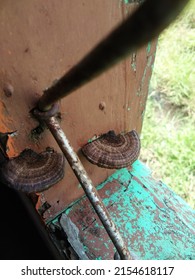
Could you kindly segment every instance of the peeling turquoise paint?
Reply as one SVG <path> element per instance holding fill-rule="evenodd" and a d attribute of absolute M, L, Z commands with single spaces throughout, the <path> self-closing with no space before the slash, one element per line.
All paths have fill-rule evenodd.
<path fill-rule="evenodd" d="M 130 170 L 125 168 L 118 170 L 105 181 L 97 186 L 98 191 L 103 199 L 103 202 L 107 208 L 111 216 L 121 233 L 129 248 L 142 259 L 154 259 L 158 260 L 163 259 L 195 259 L 195 211 L 191 209 L 189 205 L 173 192 L 170 188 L 160 181 L 156 181 L 151 175 L 151 171 L 143 164 L 138 159 L 132 166 Z M 64 211 L 75 223 L 80 230 L 80 234 L 88 255 L 94 259 L 113 259 L 115 250 L 103 227 L 86 197 L 83 197 L 70 207 Z"/>

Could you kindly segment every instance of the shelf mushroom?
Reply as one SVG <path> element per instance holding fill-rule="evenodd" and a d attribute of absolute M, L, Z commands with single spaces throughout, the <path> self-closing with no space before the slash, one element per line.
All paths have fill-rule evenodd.
<path fill-rule="evenodd" d="M 114 131 L 110 131 L 104 134 L 95 140 L 86 144 L 86 145 L 82 147 L 82 152 L 87 159 L 93 164 L 97 165 L 100 167 L 112 169 L 118 169 L 123 168 L 129 166 L 138 158 L 140 150 L 140 142 L 139 137 L 136 131 L 133 130 L 125 134 L 120 134 L 116 135 Z"/>
<path fill-rule="evenodd" d="M 64 156 L 61 154 L 54 151 L 46 151 L 39 153 L 39 154 L 30 149 L 26 149 L 21 152 L 19 156 L 15 157 L 9 159 L 0 166 L 0 180 L 8 186 L 19 191 L 27 192 L 25 193 L 39 192 L 47 189 L 62 179 L 64 175 Z"/>
<path fill-rule="evenodd" d="M 37 153 L 30 149 L 25 149 L 16 157 L 11 158 L 5 157 L 0 166 L 0 181 L 8 186 L 12 188 L 26 193 L 39 192 L 47 189 L 62 179 L 64 175 L 64 168 L 65 160 L 63 155 L 54 151 L 50 149 L 40 153 Z M 1 155 L 2 158 L 2 152 Z"/>

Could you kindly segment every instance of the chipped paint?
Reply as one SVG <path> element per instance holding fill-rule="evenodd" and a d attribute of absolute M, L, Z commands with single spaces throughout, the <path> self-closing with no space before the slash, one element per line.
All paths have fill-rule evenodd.
<path fill-rule="evenodd" d="M 191 209 L 189 205 L 173 192 L 170 188 L 160 181 L 154 180 L 151 175 L 151 171 L 143 164 L 137 160 L 132 166 L 130 170 L 125 168 L 117 171 L 96 188 L 103 199 L 104 204 L 107 208 L 113 220 L 117 225 L 126 241 L 130 250 L 131 250 L 142 259 L 195 259 L 195 211 Z M 93 259 L 112 259 L 115 251 L 111 242 L 108 238 L 104 229 L 94 211 L 85 196 L 65 211 L 77 226 L 79 228 L 83 243 L 85 246 L 88 256 Z"/>
<path fill-rule="evenodd" d="M 98 135 L 94 135 L 92 138 L 88 139 L 88 143 L 90 143 L 97 139 L 98 138 L 100 137 Z"/>
<path fill-rule="evenodd" d="M 147 53 L 149 54 L 151 50 L 151 42 L 148 42 L 147 49 Z"/>
<path fill-rule="evenodd" d="M 137 54 L 135 53 L 133 53 L 131 57 L 131 67 L 134 72 L 136 72 L 137 62 L 136 63 L 136 58 Z"/>
<path fill-rule="evenodd" d="M 148 76 L 147 74 L 149 69 L 151 68 L 151 72 L 153 68 L 154 59 L 153 55 L 149 55 L 148 57 L 147 55 L 147 64 L 145 66 L 142 77 L 139 88 L 138 89 L 136 93 L 137 96 L 141 96 L 142 94 L 142 90 L 144 86 L 145 80 L 146 82 L 146 77 Z M 149 42 L 147 46 L 146 51 L 148 54 L 151 50 L 151 43 Z M 149 80 L 148 82 L 148 87 L 149 85 Z"/>
<path fill-rule="evenodd" d="M 139 4 L 143 2 L 145 0 L 123 0 L 124 4 L 127 4 L 125 5 L 135 3 Z"/>

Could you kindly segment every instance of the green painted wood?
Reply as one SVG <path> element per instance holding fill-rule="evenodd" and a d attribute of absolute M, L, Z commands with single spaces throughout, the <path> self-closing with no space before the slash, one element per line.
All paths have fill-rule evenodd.
<path fill-rule="evenodd" d="M 186 259 L 195 259 L 195 211 L 191 209 L 189 205 L 177 195 L 167 186 L 163 182 L 153 179 L 150 171 L 141 161 L 136 161 L 129 170 L 125 168 L 117 171 L 104 182 L 97 187 L 105 205 L 110 213 L 112 218 L 119 228 L 122 235 L 126 241 L 130 250 L 137 254 L 142 259 Z M 65 210 L 65 212 L 77 226 L 80 232 L 81 239 L 86 249 L 86 252 L 91 259 L 113 259 L 115 250 L 96 214 L 92 208 L 87 198 L 83 197 Z M 57 218 L 51 222 L 56 223 Z"/>

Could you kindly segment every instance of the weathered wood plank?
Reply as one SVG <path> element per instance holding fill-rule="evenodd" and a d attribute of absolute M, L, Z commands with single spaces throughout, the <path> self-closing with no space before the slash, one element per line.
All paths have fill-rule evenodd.
<path fill-rule="evenodd" d="M 122 235 L 128 244 L 128 247 L 142 259 L 195 259 L 195 211 L 184 201 L 162 182 L 154 180 L 149 169 L 138 160 L 133 165 L 131 170 L 126 169 L 122 169 L 116 172 L 104 182 L 98 186 L 99 192 L 114 221 L 117 225 Z M 80 231 L 81 239 L 86 249 L 86 252 L 91 259 L 113 259 L 114 253 L 115 252 L 113 246 L 99 220 L 86 197 L 84 197 L 64 211 L 76 225 Z M 52 222 L 55 223 L 57 219 Z"/>

